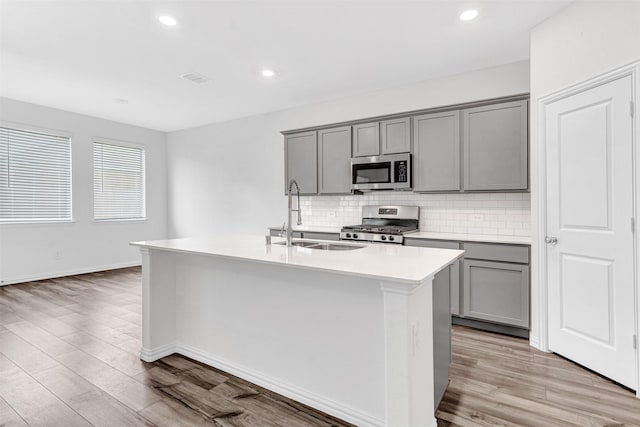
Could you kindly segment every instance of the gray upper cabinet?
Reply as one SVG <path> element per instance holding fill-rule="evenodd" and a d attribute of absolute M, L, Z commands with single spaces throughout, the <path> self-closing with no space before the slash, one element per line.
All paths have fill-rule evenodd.
<path fill-rule="evenodd" d="M 414 191 L 418 192 L 423 191 L 427 192 L 436 191 L 460 191 L 460 111 L 454 111 L 417 116 L 413 118 L 413 143 L 414 147 L 413 166 Z"/>
<path fill-rule="evenodd" d="M 318 157 L 319 179 L 319 194 L 347 194 L 351 193 L 350 165 L 351 153 L 351 126 L 347 126 L 337 128 L 320 130 L 318 133 Z"/>
<path fill-rule="evenodd" d="M 417 192 L 450 192 L 527 191 L 529 187 L 528 126 L 528 100 L 520 96 L 460 105 L 454 110 L 430 109 L 412 117 L 385 116 L 375 121 L 363 123 L 352 121 L 327 129 L 311 128 L 290 133 L 285 132 L 286 162 L 285 178 L 292 177 L 302 183 L 302 194 L 350 194 L 349 158 L 363 157 L 412 152 L 412 191 Z"/>
<path fill-rule="evenodd" d="M 463 190 L 526 190 L 528 186 L 528 115 L 527 100 L 489 105 L 462 110 L 463 118 Z"/>
<path fill-rule="evenodd" d="M 295 179 L 299 186 L 301 194 L 317 194 L 318 190 L 317 179 L 317 131 L 303 132 L 295 134 L 290 134 L 285 136 L 285 194 L 287 193 L 289 179 Z"/>
<path fill-rule="evenodd" d="M 387 154 L 405 153 L 411 151 L 411 121 L 409 117 L 384 121 L 380 122 L 380 130 L 381 154 Z"/>
<path fill-rule="evenodd" d="M 379 122 L 371 122 L 373 123 L 358 124 L 353 126 L 353 157 L 376 156 L 380 155 L 380 126 Z"/>

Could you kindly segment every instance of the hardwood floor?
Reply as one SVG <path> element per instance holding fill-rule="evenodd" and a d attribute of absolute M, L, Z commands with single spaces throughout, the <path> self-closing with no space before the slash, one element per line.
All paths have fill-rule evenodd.
<path fill-rule="evenodd" d="M 170 426 L 345 426 L 349 424 L 226 373 L 177 355 L 168 356 L 152 364 L 139 361 L 141 314 L 141 275 L 139 267 L 15 285 L 0 287 L 0 426 L 130 426 L 147 425 Z M 543 353 L 531 348 L 525 340 L 455 326 L 453 334 L 453 358 L 450 375 L 450 384 L 437 413 L 440 426 L 640 426 L 640 400 L 631 392 L 556 355 Z"/>
<path fill-rule="evenodd" d="M 572 362 L 553 354 L 541 352 L 529 346 L 528 340 L 455 326 L 452 338 L 452 362 L 450 366 L 450 383 L 436 414 L 439 420 L 439 426 L 559 426 L 640 426 L 640 399 L 636 398 L 634 393 Z"/>

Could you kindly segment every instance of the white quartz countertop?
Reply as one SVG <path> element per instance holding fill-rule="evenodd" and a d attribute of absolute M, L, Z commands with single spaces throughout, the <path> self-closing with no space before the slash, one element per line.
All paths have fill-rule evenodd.
<path fill-rule="evenodd" d="M 245 236 L 231 239 L 207 238 L 189 238 L 135 242 L 130 244 L 154 250 L 159 250 L 219 257 L 271 264 L 276 264 L 292 268 L 332 272 L 390 281 L 407 283 L 416 285 L 431 277 L 463 255 L 464 251 L 416 247 L 388 244 L 361 244 L 361 249 L 332 251 L 275 244 L 284 239 L 274 238 L 272 245 L 265 245 L 265 236 Z M 340 242 L 342 244 L 355 245 L 355 243 Z"/>
<path fill-rule="evenodd" d="M 457 241 L 485 242 L 490 243 L 521 244 L 531 245 L 531 238 L 526 236 L 513 236 L 491 235 L 470 234 L 462 233 L 453 233 L 427 232 L 422 231 L 405 235 L 405 238 L 414 239 L 452 240 Z"/>

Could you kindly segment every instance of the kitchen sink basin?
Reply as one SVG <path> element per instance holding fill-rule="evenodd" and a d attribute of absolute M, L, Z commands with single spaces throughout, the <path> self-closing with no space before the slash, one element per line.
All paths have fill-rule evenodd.
<path fill-rule="evenodd" d="M 292 241 L 292 246 L 306 247 L 310 247 L 319 244 L 319 242 L 307 241 Z M 273 244 L 280 245 L 286 245 L 286 241 L 281 241 L 283 242 L 277 242 Z"/>
<path fill-rule="evenodd" d="M 366 246 L 360 245 L 347 244 L 333 243 L 324 242 L 306 241 L 293 241 L 291 246 L 296 246 L 308 248 L 312 249 L 327 250 L 335 251 L 342 250 L 353 250 L 363 248 Z M 273 244 L 282 245 L 286 245 L 286 242 L 278 242 Z"/>
<path fill-rule="evenodd" d="M 353 250 L 366 247 L 361 245 L 351 245 L 332 243 L 318 243 L 308 247 L 312 249 L 329 250 L 335 251 L 338 250 Z"/>

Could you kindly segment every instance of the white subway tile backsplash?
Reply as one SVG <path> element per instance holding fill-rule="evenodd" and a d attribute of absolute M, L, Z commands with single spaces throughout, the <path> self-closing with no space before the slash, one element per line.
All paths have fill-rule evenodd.
<path fill-rule="evenodd" d="M 376 192 L 362 195 L 330 196 L 310 196 L 301 198 L 303 223 L 307 226 L 320 226 L 339 227 L 361 223 L 362 206 L 384 204 L 411 205 L 420 206 L 420 231 L 456 233 L 469 233 L 485 235 L 529 236 L 531 227 L 530 193 L 497 193 L 421 194 L 406 192 Z"/>

